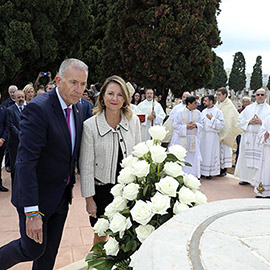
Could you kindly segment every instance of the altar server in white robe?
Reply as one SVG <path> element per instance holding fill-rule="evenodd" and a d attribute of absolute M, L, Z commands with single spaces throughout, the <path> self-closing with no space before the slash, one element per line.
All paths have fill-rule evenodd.
<path fill-rule="evenodd" d="M 216 105 L 222 112 L 225 120 L 225 126 L 221 129 L 219 133 L 220 145 L 220 166 L 221 168 L 219 176 L 225 176 L 227 169 L 232 167 L 232 149 L 237 135 L 241 134 L 242 130 L 238 127 L 237 122 L 239 114 L 232 102 L 228 97 L 228 93 L 226 88 L 219 88 L 216 92 L 218 101 Z"/>
<path fill-rule="evenodd" d="M 194 175 L 196 177 L 200 178 L 200 163 L 201 159 L 199 135 L 202 129 L 202 125 L 201 112 L 197 110 L 198 103 L 196 97 L 192 96 L 188 96 L 186 100 L 186 107 L 185 107 L 177 113 L 173 119 L 172 123 L 173 127 L 173 133 L 171 142 L 169 146 L 177 144 L 181 145 L 186 148 L 187 154 L 185 160 L 192 165 L 192 167 L 186 166 L 183 167 L 183 171 L 190 174 Z"/>
<path fill-rule="evenodd" d="M 175 106 L 170 113 L 169 117 L 165 122 L 163 125 L 166 129 L 167 130 L 167 134 L 163 141 L 165 143 L 170 143 L 172 136 L 173 132 L 172 121 L 175 115 L 177 115 L 177 113 L 185 107 L 186 107 L 186 103 L 185 101 L 187 97 L 191 95 L 188 91 L 183 92 L 181 102 L 181 103 Z"/>
<path fill-rule="evenodd" d="M 164 119 L 166 115 L 162 107 L 158 102 L 154 100 L 154 90 L 152 89 L 146 89 L 145 94 L 146 98 L 143 102 L 139 103 L 138 108 L 140 112 L 145 114 L 146 115 L 145 120 L 145 122 L 141 123 L 141 133 L 142 141 L 145 141 L 151 138 L 148 131 L 151 126 L 154 125 L 162 125 Z"/>
<path fill-rule="evenodd" d="M 257 195 L 256 198 L 270 198 L 270 168 L 269 164 L 270 150 L 270 116 L 268 116 L 265 121 L 264 120 L 261 128 L 257 136 L 257 143 L 261 145 L 262 145 L 262 153 L 261 157 L 259 161 L 259 167 L 254 177 L 255 183 L 255 185 L 254 190 Z"/>
<path fill-rule="evenodd" d="M 241 139 L 239 155 L 235 171 L 235 176 L 239 176 L 240 180 L 239 184 L 241 185 L 248 184 L 255 185 L 254 178 L 259 168 L 259 161 L 262 154 L 262 144 L 258 144 L 256 141 L 258 133 L 262 125 L 266 119 L 270 114 L 270 106 L 265 102 L 266 98 L 266 94 L 265 90 L 261 88 L 257 90 L 255 94 L 256 100 L 253 104 L 247 106 L 244 111 L 240 115 L 238 121 L 239 127 L 244 131 L 241 136 Z"/>
<path fill-rule="evenodd" d="M 130 82 L 128 82 L 126 83 L 130 96 L 130 107 L 133 113 L 135 114 L 140 113 L 139 109 L 137 105 L 131 103 L 132 98 L 133 94 L 134 96 L 135 90 L 133 86 Z"/>
<path fill-rule="evenodd" d="M 214 95 L 204 96 L 204 103 L 207 107 L 202 111 L 202 118 L 203 128 L 200 134 L 200 148 L 202 159 L 200 169 L 201 167 L 201 175 L 206 177 L 206 179 L 212 179 L 212 176 L 220 175 L 220 145 L 218 133 L 225 125 L 225 121 L 221 110 L 214 106 Z"/>

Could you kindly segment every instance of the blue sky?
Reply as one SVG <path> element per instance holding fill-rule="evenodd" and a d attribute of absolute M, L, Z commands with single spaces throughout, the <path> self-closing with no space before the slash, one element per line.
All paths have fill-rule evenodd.
<path fill-rule="evenodd" d="M 224 68 L 231 68 L 233 63 L 233 56 L 236 52 L 241 51 L 245 57 L 246 63 L 246 71 L 251 73 L 257 57 L 258 55 L 262 55 L 262 69 L 264 74 L 270 74 L 270 21 L 269 17 L 270 11 L 270 0 L 223 0 L 220 6 L 221 12 L 219 16 L 217 16 L 219 30 L 221 31 L 221 37 L 223 44 L 214 50 L 218 56 L 222 58 L 224 62 Z"/>

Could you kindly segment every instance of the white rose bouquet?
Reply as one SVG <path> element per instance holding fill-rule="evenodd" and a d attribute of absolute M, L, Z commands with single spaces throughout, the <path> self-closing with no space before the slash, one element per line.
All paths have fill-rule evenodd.
<path fill-rule="evenodd" d="M 173 145 L 167 150 L 161 146 L 161 142 L 167 133 L 164 127 L 158 126 L 154 126 L 149 129 L 152 140 L 140 143 L 134 147 L 133 155 L 123 159 L 121 164 L 122 168 L 118 177 L 118 183 L 112 188 L 111 192 L 114 197 L 113 202 L 106 207 L 104 216 L 98 220 L 93 230 L 100 236 L 109 235 L 108 241 L 94 245 L 91 251 L 96 251 L 89 254 L 86 259 L 89 267 L 93 267 L 98 270 L 123 269 L 127 270 L 132 269 L 136 258 L 136 252 L 144 240 L 156 229 L 175 215 L 192 207 L 204 203 L 208 200 L 205 195 L 199 191 L 200 182 L 196 177 L 184 173 L 182 169 L 182 165 L 189 165 L 184 159 L 186 153 L 186 149 L 179 145 Z"/>

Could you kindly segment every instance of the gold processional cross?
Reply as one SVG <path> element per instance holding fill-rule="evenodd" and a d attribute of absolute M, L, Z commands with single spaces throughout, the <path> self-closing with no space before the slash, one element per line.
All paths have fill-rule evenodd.
<path fill-rule="evenodd" d="M 258 190 L 259 194 L 262 194 L 265 190 L 261 182 L 257 188 L 257 192 Z"/>

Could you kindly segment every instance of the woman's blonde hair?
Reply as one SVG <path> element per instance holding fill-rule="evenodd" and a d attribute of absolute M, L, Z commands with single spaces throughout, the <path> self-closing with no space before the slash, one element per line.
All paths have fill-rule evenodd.
<path fill-rule="evenodd" d="M 104 102 L 104 95 L 109 84 L 113 82 L 119 84 L 121 88 L 123 93 L 124 103 L 122 109 L 121 109 L 123 113 L 128 120 L 130 120 L 132 116 L 132 112 L 130 106 L 130 96 L 127 85 L 126 84 L 124 80 L 120 77 L 116 75 L 114 75 L 106 79 L 100 91 L 100 93 L 97 100 L 96 106 L 93 111 L 93 113 L 98 115 L 102 113 L 106 108 Z"/>
<path fill-rule="evenodd" d="M 24 92 L 26 100 L 27 98 L 28 93 L 31 89 L 34 90 L 34 94 L 35 96 L 35 91 L 34 87 L 32 83 L 27 84 L 25 87 L 24 87 L 22 91 Z"/>

